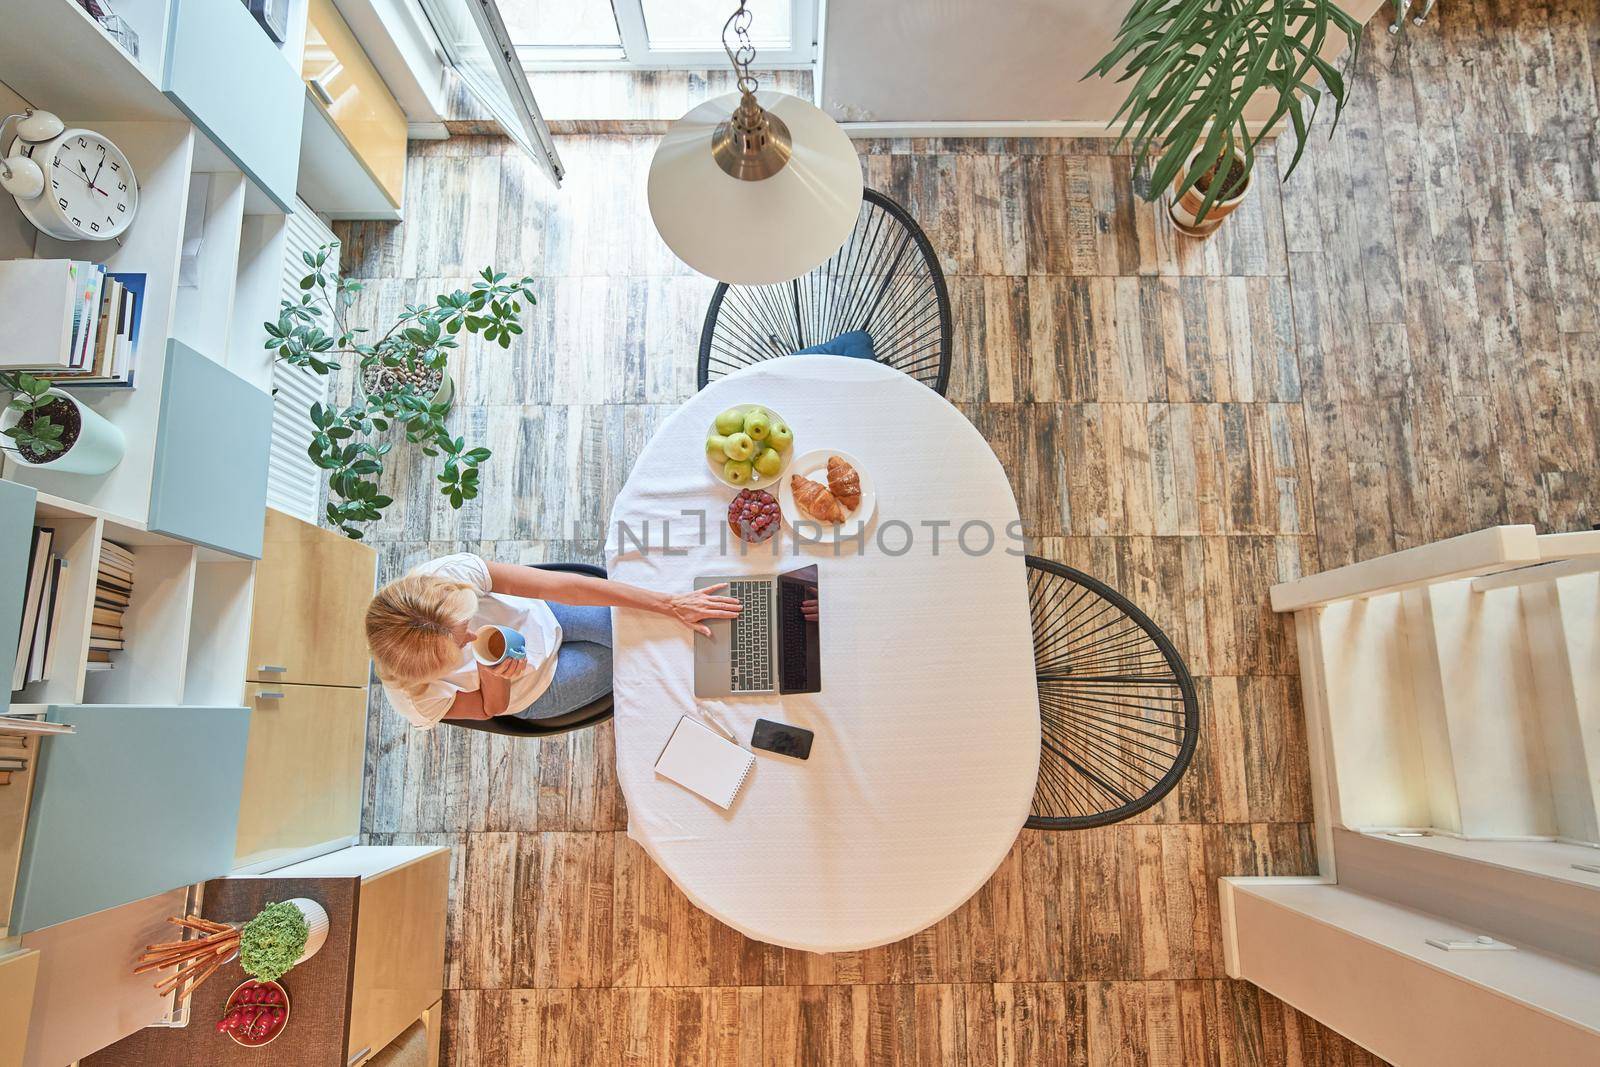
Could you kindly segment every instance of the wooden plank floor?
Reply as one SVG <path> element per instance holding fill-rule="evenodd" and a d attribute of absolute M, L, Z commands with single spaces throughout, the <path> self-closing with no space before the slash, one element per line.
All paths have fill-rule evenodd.
<path fill-rule="evenodd" d="M 1074 835 L 1026 832 L 985 890 L 939 926 L 887 948 L 822 958 L 752 943 L 698 912 L 626 837 L 608 727 L 537 744 L 448 729 L 413 735 L 378 697 L 369 736 L 364 827 L 373 842 L 443 842 L 456 850 L 447 974 L 449 1063 L 1307 1064 L 1372 1062 L 1360 1049 L 1222 970 L 1215 879 L 1233 873 L 1303 874 L 1314 870 L 1305 748 L 1293 643 L 1265 602 L 1272 582 L 1503 521 L 1568 531 L 1600 520 L 1600 162 L 1595 77 L 1600 21 L 1595 1 L 1447 0 L 1405 51 L 1369 32 L 1356 99 L 1333 139 L 1318 136 L 1287 186 L 1263 165 L 1245 207 L 1207 244 L 1177 239 L 1160 210 L 1131 198 L 1129 160 L 1102 142 L 864 142 L 868 182 L 906 202 L 946 261 L 957 329 L 951 394 L 1005 461 L 1037 550 L 1103 577 L 1140 603 L 1170 634 L 1197 676 L 1205 727 L 1193 768 L 1169 799 L 1134 822 Z M 375 314 L 463 280 L 483 264 L 537 275 L 541 304 L 517 347 L 461 356 L 455 426 L 494 448 L 481 499 L 456 514 L 433 495 L 428 470 L 396 450 L 390 516 L 373 534 L 387 579 L 426 556 L 465 547 L 511 561 L 596 557 L 595 536 L 639 446 L 693 387 L 694 357 L 710 284 L 680 266 L 655 237 L 643 200 L 651 137 L 565 137 L 569 183 L 558 193 L 500 141 L 467 137 L 417 148 L 407 176 L 407 224 L 342 226 L 352 273 L 371 281 L 362 309 Z"/>

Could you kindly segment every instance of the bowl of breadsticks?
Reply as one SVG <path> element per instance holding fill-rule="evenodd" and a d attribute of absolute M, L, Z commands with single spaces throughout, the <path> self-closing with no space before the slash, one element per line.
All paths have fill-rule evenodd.
<path fill-rule="evenodd" d="M 821 449 L 798 456 L 790 464 L 778 487 L 779 505 L 785 521 L 800 540 L 825 543 L 857 535 L 873 515 L 876 505 L 876 492 L 870 475 L 860 462 L 847 453 L 837 450 Z"/>

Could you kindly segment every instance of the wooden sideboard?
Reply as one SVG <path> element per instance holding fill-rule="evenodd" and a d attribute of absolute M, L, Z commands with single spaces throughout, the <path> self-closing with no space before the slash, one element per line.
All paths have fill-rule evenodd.
<path fill-rule="evenodd" d="M 261 562 L 257 564 L 245 688 L 252 715 L 235 852 L 235 867 L 258 872 L 293 861 L 310 850 L 352 842 L 359 829 L 369 670 L 362 620 L 376 580 L 376 554 L 370 547 L 268 508 Z"/>
<path fill-rule="evenodd" d="M 291 1001 L 290 1020 L 266 1060 L 261 1051 L 243 1048 L 213 1027 L 231 990 L 246 977 L 236 962 L 223 967 L 193 996 L 187 1027 L 143 1029 L 83 1060 L 83 1067 L 248 1067 L 266 1062 L 294 1064 L 298 1067 L 356 1067 L 374 1058 L 420 1023 L 432 1067 L 436 1067 L 443 981 L 446 914 L 451 863 L 449 850 L 438 846 L 352 847 L 263 876 L 219 879 L 206 883 L 203 914 L 222 922 L 252 917 L 265 903 L 300 895 L 319 901 L 330 914 L 330 932 L 322 951 L 280 979 Z"/>

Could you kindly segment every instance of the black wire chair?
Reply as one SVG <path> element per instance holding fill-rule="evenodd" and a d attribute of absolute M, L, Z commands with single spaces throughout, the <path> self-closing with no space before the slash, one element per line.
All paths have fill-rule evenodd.
<path fill-rule="evenodd" d="M 1169 639 L 1141 610 L 1105 583 L 1065 565 L 1030 555 L 1026 560 L 1043 740 L 1038 782 L 1027 826 L 1036 829 L 1082 829 L 1118 822 L 1153 806 L 1175 786 L 1192 760 L 1199 733 L 1198 707 L 1192 677 Z"/>
<path fill-rule="evenodd" d="M 943 395 L 948 384 L 952 333 L 950 303 L 945 279 L 937 256 L 923 231 L 901 205 L 876 190 L 866 189 L 859 221 L 844 245 L 826 263 L 792 282 L 762 286 L 732 286 L 721 282 L 714 292 L 702 332 L 698 369 L 698 387 L 739 369 L 826 342 L 847 331 L 863 330 L 871 335 L 876 361 L 901 370 Z"/>
<path fill-rule="evenodd" d="M 483 720 L 443 719 L 442 724 L 471 730 L 523 737 L 549 737 L 594 726 L 611 718 L 614 711 L 613 694 L 609 692 L 585 705 L 561 715 L 537 720 L 526 720 L 513 715 L 502 715 Z M 607 577 L 607 571 L 601 566 L 581 563 L 550 563 L 535 565 L 537 569 L 583 574 L 603 579 Z"/>

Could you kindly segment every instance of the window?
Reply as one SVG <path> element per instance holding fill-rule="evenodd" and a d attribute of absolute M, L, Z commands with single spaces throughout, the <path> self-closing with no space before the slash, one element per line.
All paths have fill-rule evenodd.
<path fill-rule="evenodd" d="M 523 65 L 529 68 L 695 68 L 720 67 L 728 62 L 721 43 L 722 28 L 737 6 L 737 0 L 498 0 L 511 40 Z M 810 66 L 815 56 L 816 0 L 746 0 L 752 16 L 751 36 L 758 53 L 757 66 L 762 68 Z"/>

